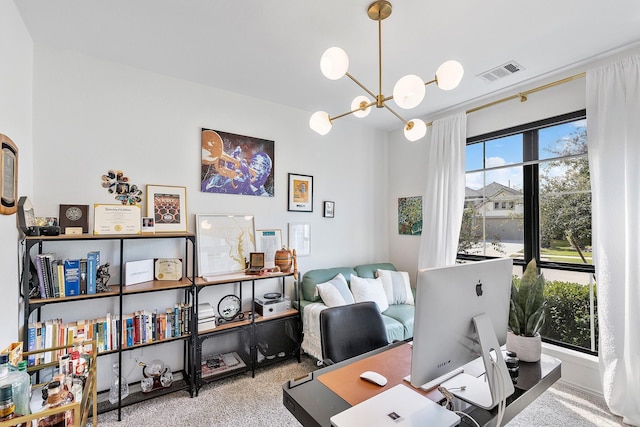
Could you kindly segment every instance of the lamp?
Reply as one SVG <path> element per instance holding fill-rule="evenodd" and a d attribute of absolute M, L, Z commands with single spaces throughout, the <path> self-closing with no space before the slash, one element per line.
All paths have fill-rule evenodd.
<path fill-rule="evenodd" d="M 357 96 L 351 104 L 351 110 L 345 113 L 331 117 L 327 112 L 319 111 L 313 114 L 309 121 L 310 128 L 321 135 L 327 134 L 331 129 L 333 120 L 352 114 L 357 118 L 367 117 L 373 105 L 377 108 L 385 108 L 404 123 L 404 135 L 410 141 L 417 141 L 426 135 L 426 123 L 422 120 L 416 119 L 406 120 L 387 104 L 392 98 L 396 105 L 403 109 L 413 109 L 423 101 L 427 85 L 434 83 L 443 90 L 451 90 L 458 86 L 464 73 L 463 67 L 459 62 L 452 60 L 446 61 L 437 69 L 433 80 L 425 82 L 419 77 L 415 75 L 408 75 L 401 78 L 394 86 L 392 96 L 385 97 L 382 93 L 382 70 L 381 25 L 382 21 L 390 16 L 392 11 L 391 2 L 384 0 L 378 0 L 368 6 L 368 14 L 369 18 L 378 22 L 379 93 L 377 95 L 367 88 L 348 72 L 349 64 L 349 58 L 345 51 L 338 47 L 331 47 L 323 53 L 320 63 L 321 71 L 328 79 L 335 80 L 339 79 L 346 75 L 375 100 L 371 100 L 365 96 Z"/>

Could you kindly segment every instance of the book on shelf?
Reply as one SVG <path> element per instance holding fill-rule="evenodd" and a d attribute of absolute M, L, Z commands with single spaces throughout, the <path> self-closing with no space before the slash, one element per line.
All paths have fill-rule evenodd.
<path fill-rule="evenodd" d="M 87 294 L 95 294 L 97 291 L 96 287 L 97 275 L 97 270 L 100 265 L 100 251 L 92 251 L 87 254 Z"/>
<path fill-rule="evenodd" d="M 231 353 L 218 354 L 203 356 L 201 366 L 201 377 L 205 378 L 244 368 L 246 365 L 240 356 L 235 352 L 229 352 Z"/>
<path fill-rule="evenodd" d="M 80 262 L 80 294 L 84 295 L 87 294 L 87 259 L 81 259 Z"/>
<path fill-rule="evenodd" d="M 65 292 L 66 296 L 75 296 L 80 295 L 80 259 L 66 259 L 64 262 L 65 284 Z"/>

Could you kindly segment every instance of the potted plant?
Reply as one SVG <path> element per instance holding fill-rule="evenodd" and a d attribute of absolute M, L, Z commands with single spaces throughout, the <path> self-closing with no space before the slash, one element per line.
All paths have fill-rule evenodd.
<path fill-rule="evenodd" d="M 533 259 L 528 263 L 518 287 L 512 281 L 509 320 L 509 329 L 506 342 L 507 350 L 516 352 L 520 360 L 527 362 L 535 362 L 541 359 L 541 340 L 540 331 L 544 323 L 546 302 L 544 298 L 544 276 L 538 273 L 536 261 Z"/>

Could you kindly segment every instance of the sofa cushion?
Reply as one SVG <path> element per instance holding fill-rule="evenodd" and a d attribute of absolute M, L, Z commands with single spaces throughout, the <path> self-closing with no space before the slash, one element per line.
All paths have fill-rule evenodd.
<path fill-rule="evenodd" d="M 363 278 L 376 278 L 376 270 L 380 269 L 389 270 L 395 271 L 396 269 L 394 265 L 390 263 L 375 263 L 371 264 L 357 265 L 354 269 L 356 275 Z"/>
<path fill-rule="evenodd" d="M 406 272 L 402 272 L 379 269 L 377 271 L 377 277 L 382 278 L 383 285 L 389 304 L 407 304 L 414 305 L 414 300 L 410 283 L 409 274 Z"/>
<path fill-rule="evenodd" d="M 415 308 L 413 305 L 401 304 L 394 304 L 389 306 L 389 308 L 383 313 L 383 317 L 387 317 L 392 318 L 403 326 L 403 339 L 405 339 L 413 337 L 414 329 L 414 316 Z"/>
<path fill-rule="evenodd" d="M 372 301 L 376 303 L 380 312 L 383 312 L 388 309 L 389 305 L 386 296 L 381 279 L 365 278 L 361 278 L 352 274 L 350 282 L 351 289 L 355 302 Z"/>
<path fill-rule="evenodd" d="M 355 274 L 355 270 L 350 267 L 339 267 L 337 268 L 331 268 L 311 270 L 305 273 L 302 279 L 302 283 L 301 287 L 302 293 L 302 299 L 309 301 L 320 301 L 320 297 L 316 295 L 315 290 L 316 285 L 322 283 L 329 281 L 339 273 L 343 275 L 348 282 L 350 278 L 351 274 Z"/>
<path fill-rule="evenodd" d="M 346 280 L 342 274 L 339 273 L 329 281 L 316 285 L 316 289 L 322 300 L 327 307 L 332 307 L 355 303 L 354 297 L 349 289 Z"/>
<path fill-rule="evenodd" d="M 405 339 L 404 332 L 404 327 L 401 323 L 394 319 L 390 317 L 383 314 L 382 316 L 385 326 L 389 342 L 400 341 Z"/>

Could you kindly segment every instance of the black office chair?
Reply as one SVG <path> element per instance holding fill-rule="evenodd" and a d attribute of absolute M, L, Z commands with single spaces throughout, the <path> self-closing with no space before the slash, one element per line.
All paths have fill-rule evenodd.
<path fill-rule="evenodd" d="M 320 330 L 323 361 L 325 365 L 333 364 L 378 348 L 385 346 L 389 343 L 384 322 L 376 304 L 371 301 L 327 308 L 320 313 Z"/>

